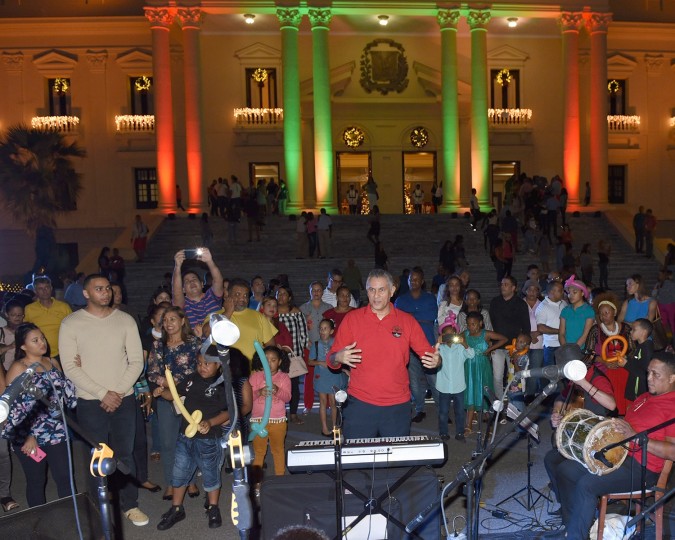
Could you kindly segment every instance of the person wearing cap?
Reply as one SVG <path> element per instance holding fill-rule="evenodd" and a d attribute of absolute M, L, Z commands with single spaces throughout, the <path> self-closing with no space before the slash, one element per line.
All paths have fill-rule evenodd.
<path fill-rule="evenodd" d="M 193 438 L 185 434 L 191 425 L 184 417 L 176 445 L 172 481 L 173 492 L 171 508 L 162 517 L 157 526 L 158 530 L 167 530 L 186 517 L 183 501 L 191 480 L 198 469 L 201 471 L 204 490 L 207 494 L 206 509 L 209 529 L 222 526 L 222 520 L 218 504 L 221 486 L 221 470 L 224 460 L 224 452 L 219 440 L 223 434 L 222 424 L 229 420 L 226 392 L 222 377 L 222 365 L 216 345 L 209 345 L 206 341 L 198 357 L 196 371 L 186 376 L 176 387 L 179 396 L 185 396 L 184 406 L 191 414 L 198 409 L 203 414 Z"/>
<path fill-rule="evenodd" d="M 464 365 L 466 360 L 475 356 L 475 350 L 469 347 L 459 329 L 454 312 L 450 312 L 446 318 L 439 326 L 439 351 L 442 361 L 441 366 L 436 375 L 436 389 L 439 395 L 438 408 L 439 434 L 442 440 L 449 440 L 448 430 L 450 402 L 452 401 L 455 415 L 455 440 L 464 441 L 465 420 L 464 405 L 464 392 L 467 386 Z"/>
<path fill-rule="evenodd" d="M 52 295 L 53 291 L 51 279 L 45 275 L 34 277 L 33 286 L 36 296 L 36 300 L 26 306 L 24 321 L 34 323 L 44 334 L 48 342 L 50 350 L 50 356 L 58 360 L 59 356 L 59 331 L 62 321 L 73 312 L 67 303 L 55 299 Z"/>
<path fill-rule="evenodd" d="M 573 274 L 565 282 L 565 291 L 568 293 L 569 305 L 564 308 L 561 313 L 561 318 L 558 336 L 561 347 L 568 343 L 575 343 L 581 347 L 584 346 L 589 332 L 595 321 L 595 312 L 590 304 L 588 304 L 589 292 L 585 284 L 581 281 Z"/>

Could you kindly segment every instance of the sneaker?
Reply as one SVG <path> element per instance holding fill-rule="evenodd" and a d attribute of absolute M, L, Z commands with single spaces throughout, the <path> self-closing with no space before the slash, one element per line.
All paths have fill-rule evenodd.
<path fill-rule="evenodd" d="M 412 422 L 415 423 L 419 423 L 423 421 L 426 416 L 426 413 L 424 412 L 419 412 L 412 418 Z"/>
<path fill-rule="evenodd" d="M 448 441 L 450 438 L 451 437 L 447 434 L 443 434 L 445 435 L 440 435 L 440 439 L 443 441 Z"/>
<path fill-rule="evenodd" d="M 222 524 L 222 520 L 220 511 L 218 505 L 210 505 L 207 510 L 208 524 L 209 528 L 219 528 Z"/>
<path fill-rule="evenodd" d="M 157 530 L 167 530 L 177 523 L 185 519 L 186 515 L 184 509 L 182 505 L 178 506 L 172 506 L 169 511 L 163 514 L 160 521 L 157 525 Z"/>
<path fill-rule="evenodd" d="M 462 442 L 465 442 L 465 438 L 464 434 L 460 433 L 455 435 L 455 440 Z"/>
<path fill-rule="evenodd" d="M 131 521 L 135 526 L 144 526 L 148 524 L 149 520 L 148 516 L 137 507 L 136 507 L 129 510 L 124 513 L 125 517 Z"/>

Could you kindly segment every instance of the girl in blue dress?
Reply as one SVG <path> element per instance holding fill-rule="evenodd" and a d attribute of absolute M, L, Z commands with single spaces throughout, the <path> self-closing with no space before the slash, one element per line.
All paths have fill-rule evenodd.
<path fill-rule="evenodd" d="M 476 410 L 485 411 L 487 402 L 483 396 L 484 385 L 493 388 L 493 379 L 492 366 L 489 358 L 492 351 L 501 347 L 507 342 L 507 337 L 493 331 L 488 331 L 483 328 L 483 318 L 480 312 L 472 311 L 467 314 L 466 319 L 467 329 L 464 333 L 464 337 L 469 348 L 473 349 L 474 353 L 473 358 L 468 358 L 465 363 L 466 388 L 464 398 L 467 415 L 465 435 L 469 435 L 473 433 L 472 427 Z"/>
<path fill-rule="evenodd" d="M 332 434 L 327 425 L 327 408 L 330 404 L 332 425 L 336 425 L 337 415 L 337 410 L 335 405 L 334 386 L 340 389 L 346 389 L 346 375 L 342 372 L 333 372 L 326 365 L 326 356 L 333 343 L 335 324 L 331 319 L 324 319 L 320 322 L 319 329 L 320 339 L 314 343 L 310 350 L 308 364 L 314 367 L 314 388 L 319 394 L 320 406 L 319 411 L 322 428 L 322 435 L 331 438 Z"/>

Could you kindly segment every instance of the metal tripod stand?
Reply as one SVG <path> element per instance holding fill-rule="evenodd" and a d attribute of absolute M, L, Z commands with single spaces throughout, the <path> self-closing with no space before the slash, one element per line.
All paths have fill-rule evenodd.
<path fill-rule="evenodd" d="M 521 433 L 519 437 L 521 439 L 523 434 L 526 434 L 527 440 L 527 485 L 499 502 L 498 502 L 496 506 L 500 506 L 509 500 L 512 499 L 517 502 L 528 511 L 531 511 L 534 506 L 542 497 L 551 502 L 549 497 L 532 486 L 531 481 L 531 469 L 533 465 L 531 457 L 531 450 L 535 443 L 533 437 L 528 433 Z M 527 492 L 527 494 L 524 504 L 518 497 L 523 492 Z M 536 498 L 534 498 L 534 494 L 537 494 Z"/>

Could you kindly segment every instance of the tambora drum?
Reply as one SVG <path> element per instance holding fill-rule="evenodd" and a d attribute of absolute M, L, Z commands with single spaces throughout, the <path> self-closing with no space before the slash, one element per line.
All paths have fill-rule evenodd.
<path fill-rule="evenodd" d="M 614 429 L 612 420 L 601 417 L 585 409 L 576 409 L 565 416 L 561 421 L 556 431 L 556 442 L 558 450 L 565 458 L 575 460 L 588 469 L 594 475 L 604 475 L 610 473 L 621 465 L 627 456 L 627 448 L 617 447 L 606 452 L 605 457 L 614 466 L 610 468 L 593 458 L 593 453 L 609 444 L 622 440 L 622 436 Z"/>

